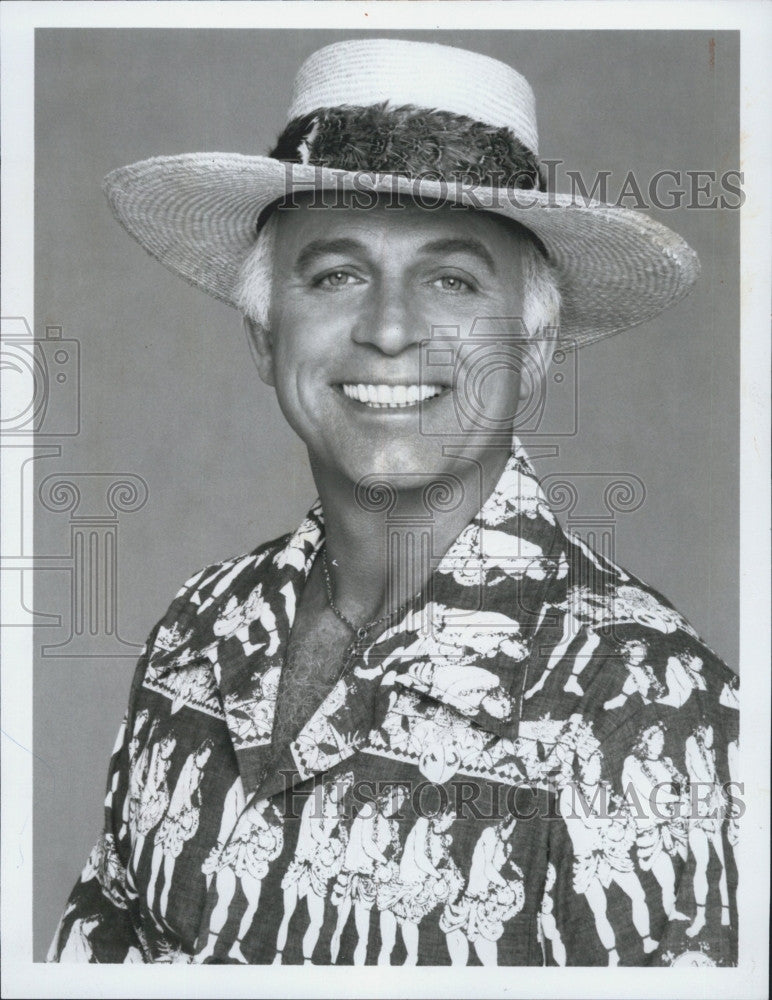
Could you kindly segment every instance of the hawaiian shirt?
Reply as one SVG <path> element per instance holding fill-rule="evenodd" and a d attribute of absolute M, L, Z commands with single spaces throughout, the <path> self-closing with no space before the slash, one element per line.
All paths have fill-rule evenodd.
<path fill-rule="evenodd" d="M 323 513 L 317 502 L 296 532 L 198 573 L 185 583 L 144 648 L 109 767 L 104 829 L 67 903 L 48 958 L 53 961 L 472 965 L 736 965 L 736 870 L 733 854 L 742 807 L 737 785 L 738 711 L 736 678 L 666 599 L 560 527 L 523 453 L 515 450 L 490 497 L 436 565 L 420 601 L 372 641 L 366 641 L 293 742 L 276 757 L 271 739 L 280 678 L 299 596 L 324 539 Z"/>

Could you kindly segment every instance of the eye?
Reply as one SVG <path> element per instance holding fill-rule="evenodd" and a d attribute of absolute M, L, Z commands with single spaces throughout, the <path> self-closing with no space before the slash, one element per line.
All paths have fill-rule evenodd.
<path fill-rule="evenodd" d="M 344 287 L 350 284 L 359 283 L 358 279 L 349 272 L 342 270 L 334 270 L 322 275 L 313 281 L 313 286 L 324 289 L 334 289 Z"/>
<path fill-rule="evenodd" d="M 455 275 L 442 275 L 432 282 L 433 286 L 443 291 L 454 293 L 465 293 L 474 291 L 473 285 L 469 282 Z"/>

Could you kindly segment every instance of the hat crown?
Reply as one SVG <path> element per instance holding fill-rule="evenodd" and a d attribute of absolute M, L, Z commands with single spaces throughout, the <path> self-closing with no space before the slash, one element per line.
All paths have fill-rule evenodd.
<path fill-rule="evenodd" d="M 288 120 L 292 121 L 319 109 L 346 106 L 366 106 L 387 102 L 395 106 L 406 105 L 451 112 L 493 126 L 507 129 L 534 154 L 538 154 L 538 134 L 536 124 L 534 95 L 526 79 L 511 67 L 491 57 L 463 49 L 439 44 L 391 39 L 360 39 L 331 44 L 316 51 L 303 63 L 295 79 Z"/>

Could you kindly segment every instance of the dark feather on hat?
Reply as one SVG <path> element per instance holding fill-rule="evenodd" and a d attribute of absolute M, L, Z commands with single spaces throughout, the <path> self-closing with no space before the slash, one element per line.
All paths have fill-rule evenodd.
<path fill-rule="evenodd" d="M 345 170 L 400 174 L 404 176 L 451 180 L 465 184 L 543 190 L 538 159 L 508 129 L 485 124 L 468 117 L 444 111 L 425 109 L 410 105 L 394 107 L 384 103 L 363 107 L 350 106 L 319 109 L 289 123 L 269 155 L 279 160 Z"/>

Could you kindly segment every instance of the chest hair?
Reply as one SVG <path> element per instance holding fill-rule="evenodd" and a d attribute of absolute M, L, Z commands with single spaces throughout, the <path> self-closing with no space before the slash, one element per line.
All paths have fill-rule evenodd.
<path fill-rule="evenodd" d="M 294 739 L 332 689 L 342 672 L 353 637 L 349 629 L 326 609 L 299 609 L 298 616 L 292 630 L 280 682 L 272 740 L 274 751 L 280 751 Z"/>

